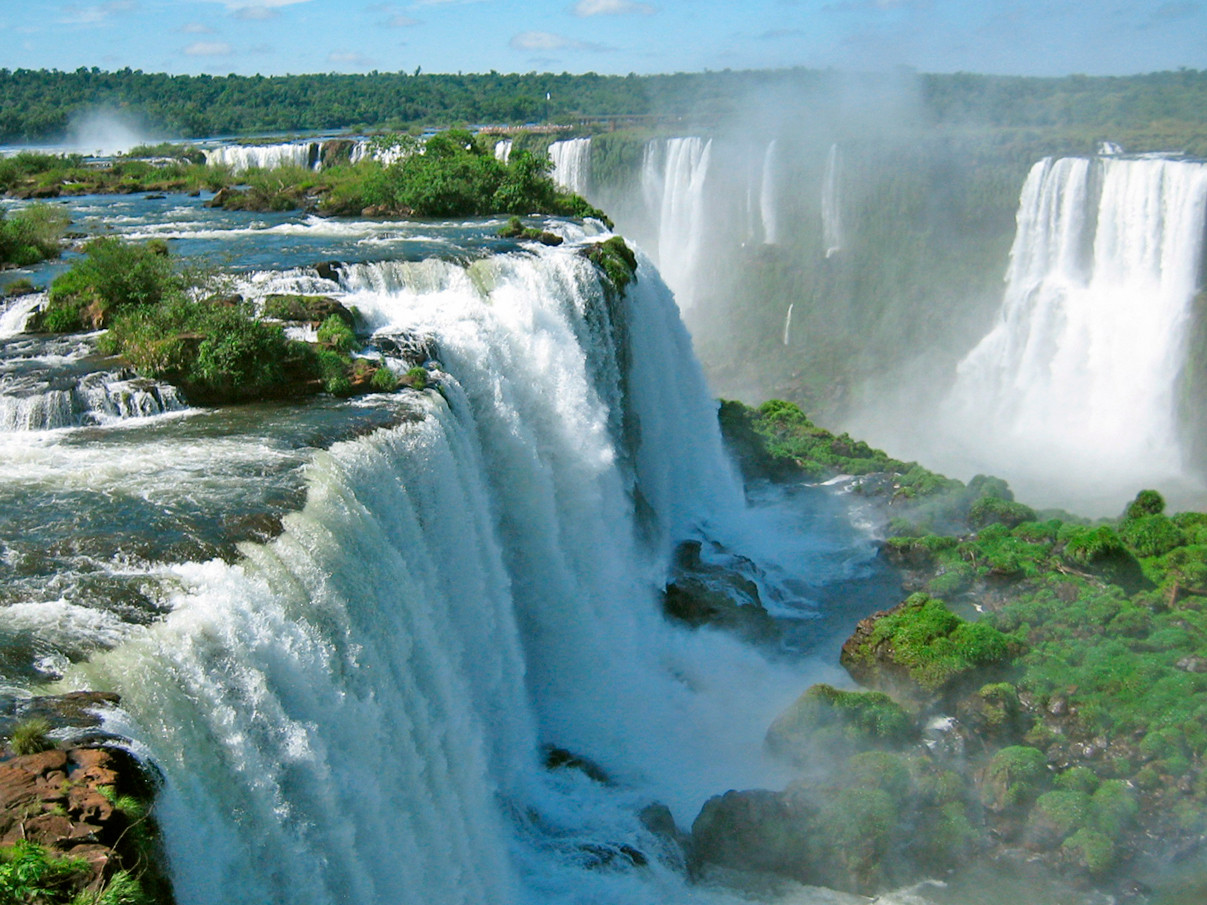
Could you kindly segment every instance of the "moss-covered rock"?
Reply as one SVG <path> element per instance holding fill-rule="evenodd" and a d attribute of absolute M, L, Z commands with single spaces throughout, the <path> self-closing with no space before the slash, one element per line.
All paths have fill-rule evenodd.
<path fill-rule="evenodd" d="M 849 756 L 861 750 L 894 748 L 916 737 L 916 728 L 910 715 L 887 695 L 880 692 L 863 692 L 843 691 L 826 684 L 817 684 L 809 688 L 784 713 L 780 714 L 768 729 L 765 740 L 768 750 L 801 766 L 806 766 L 819 757 Z"/>
<path fill-rule="evenodd" d="M 988 623 L 966 621 L 950 611 L 941 600 L 920 593 L 913 595 L 894 608 L 861 620 L 852 636 L 843 645 L 840 661 L 856 681 L 863 685 L 892 693 L 923 706 L 959 685 L 981 678 L 986 667 L 1005 663 L 1014 654 L 1010 639 Z"/>
<path fill-rule="evenodd" d="M 1043 752 L 1031 746 L 1009 746 L 998 751 L 986 767 L 981 778 L 981 798 L 987 808 L 997 811 L 1028 806 L 1046 790 L 1051 779 Z"/>

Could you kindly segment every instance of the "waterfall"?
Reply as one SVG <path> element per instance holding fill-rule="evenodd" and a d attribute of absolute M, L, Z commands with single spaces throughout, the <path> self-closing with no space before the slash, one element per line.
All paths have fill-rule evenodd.
<path fill-rule="evenodd" d="M 229 145 L 205 151 L 207 166 L 225 166 L 237 173 L 253 168 L 268 169 L 284 166 L 294 166 L 317 170 L 321 162 L 318 143 L 304 142 L 259 146 Z"/>
<path fill-rule="evenodd" d="M 553 165 L 552 178 L 557 184 L 570 191 L 580 194 L 586 194 L 590 185 L 590 138 L 577 138 L 552 143 L 548 149 Z"/>
<path fill-rule="evenodd" d="M 657 224 L 656 254 L 659 268 L 665 280 L 675 292 L 678 303 L 683 310 L 690 311 L 693 301 L 693 281 L 697 278 L 705 228 L 704 200 L 713 141 L 689 136 L 650 143 L 645 150 L 642 172 L 642 189 L 650 219 Z"/>
<path fill-rule="evenodd" d="M 494 155 L 497 159 L 506 164 L 509 160 L 513 145 L 513 139 L 503 139 L 496 142 L 494 149 Z"/>
<path fill-rule="evenodd" d="M 788 347 L 791 343 L 791 332 L 793 308 L 793 304 L 791 302 L 787 309 L 782 336 L 782 344 Z"/>
<path fill-rule="evenodd" d="M 823 181 L 821 199 L 821 208 L 823 228 L 823 239 L 826 249 L 825 256 L 828 258 L 842 250 L 844 238 L 841 210 L 842 158 L 837 144 L 832 144 L 828 155 Z"/>
<path fill-rule="evenodd" d="M 592 266 L 571 247 L 458 263 L 439 261 L 364 266 L 341 275 L 341 294 L 378 334 L 430 334 L 439 353 L 438 390 L 405 394 L 416 415 L 315 455 L 306 472 L 307 500 L 272 542 L 244 544 L 240 561 L 183 564 L 172 569 L 170 615 L 77 669 L 68 680 L 121 691 L 126 715 L 109 725 L 132 736 L 165 773 L 159 807 L 180 903 L 522 903 L 680 900 L 689 893 L 635 813 L 656 794 L 687 822 L 709 793 L 771 782 L 761 758 L 761 736 L 772 714 L 800 689 L 767 661 L 721 634 L 684 632 L 663 622 L 656 599 L 676 540 L 702 532 L 723 538 L 743 517 L 741 486 L 722 450 L 714 408 L 670 294 L 644 258 L 624 300 L 607 296 Z M 597 761 L 617 782 L 609 789 L 574 771 L 543 769 L 539 749 L 555 744 Z M 624 845 L 646 852 L 651 864 L 639 870 L 593 868 L 602 847 Z M 723 894 L 699 889 L 692 898 L 713 903 Z"/>
<path fill-rule="evenodd" d="M 1090 481 L 1123 476 L 1153 484 L 1182 470 L 1174 388 L 1186 356 L 1186 332 L 1193 296 L 1199 286 L 1207 199 L 1207 164 L 1168 160 L 1048 158 L 1033 166 L 1022 190 L 1004 300 L 995 326 L 960 364 L 951 400 L 963 432 L 980 438 L 1000 456 L 1073 463 Z"/>
<path fill-rule="evenodd" d="M 776 139 L 772 139 L 767 146 L 763 160 L 760 185 L 759 204 L 764 244 L 773 245 L 778 243 L 778 216 L 776 206 L 777 191 L 776 187 L 779 168 L 778 163 L 778 147 Z"/>

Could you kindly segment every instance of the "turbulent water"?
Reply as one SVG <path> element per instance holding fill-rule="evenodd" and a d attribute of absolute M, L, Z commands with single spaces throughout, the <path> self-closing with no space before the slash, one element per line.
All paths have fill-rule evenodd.
<path fill-rule="evenodd" d="M 239 173 L 252 168 L 268 169 L 284 166 L 295 166 L 314 169 L 319 166 L 319 144 L 314 142 L 295 142 L 270 145 L 225 145 L 205 151 L 207 166 L 227 166 L 232 172 Z"/>
<path fill-rule="evenodd" d="M 878 606 L 868 535 L 851 526 L 845 504 L 822 489 L 766 497 L 750 509 L 720 443 L 714 408 L 671 295 L 645 257 L 627 297 L 611 301 L 579 248 L 600 238 L 568 223 L 545 222 L 571 240 L 559 249 L 524 247 L 494 237 L 500 223 L 378 224 L 209 211 L 188 200 L 82 199 L 73 202 L 77 223 L 109 223 L 120 235 L 170 238 L 181 253 L 228 254 L 246 297 L 288 290 L 333 294 L 362 313 L 380 349 L 427 349 L 438 390 L 223 410 L 127 411 L 118 416 L 10 426 L 0 434 L 7 466 L 0 477 L 3 672 L 11 693 L 26 694 L 61 676 L 60 686 L 116 689 L 124 706 L 108 723 L 164 773 L 159 812 L 180 902 L 538 903 L 731 901 L 737 893 L 687 884 L 678 850 L 642 826 L 637 812 L 659 800 L 687 827 L 705 798 L 729 789 L 781 784 L 788 778 L 762 756 L 762 734 L 772 718 L 824 668 L 800 652 L 831 640 L 854 613 Z M 686 631 L 664 621 L 657 602 L 675 543 L 696 537 L 712 556 L 748 555 L 770 610 L 796 626 L 794 649 L 771 659 L 720 633 Z M 68 380 L 92 357 L 94 336 L 49 340 L 16 335 L 29 303 L 5 313 L 0 359 L 30 380 L 1 399 Z M 591 759 L 611 776 L 611 785 L 542 764 L 548 744 Z M 333 283 L 307 265 L 317 260 L 347 261 Z M 796 890 L 790 902 L 831 901 L 825 894 Z"/>
<path fill-rule="evenodd" d="M 972 454 L 995 464 L 1013 460 L 1021 471 L 1041 462 L 1048 475 L 1056 471 L 1125 493 L 1137 478 L 1152 484 L 1177 481 L 1185 475 L 1184 444 L 1177 417 L 1177 386 L 1187 357 L 1187 330 L 1200 281 L 1207 210 L 1207 165 L 1185 161 L 1065 158 L 1044 160 L 1034 165 L 1023 188 L 1003 303 L 996 325 L 960 364 L 951 402 L 959 430 Z"/>

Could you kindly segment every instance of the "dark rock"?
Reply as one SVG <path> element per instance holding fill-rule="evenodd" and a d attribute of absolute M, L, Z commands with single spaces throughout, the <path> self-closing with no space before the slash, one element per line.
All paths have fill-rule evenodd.
<path fill-rule="evenodd" d="M 706 801 L 692 825 L 690 847 L 690 866 L 695 873 L 707 864 L 738 870 L 774 873 L 808 882 L 810 874 L 810 839 L 809 820 L 813 811 L 781 793 L 764 790 L 730 791 Z"/>
<path fill-rule="evenodd" d="M 677 548 L 671 582 L 665 588 L 664 611 L 669 617 L 692 627 L 713 626 L 733 631 L 750 641 L 764 643 L 778 641 L 783 633 L 779 626 L 762 605 L 757 584 L 739 569 L 754 569 L 752 563 L 742 557 L 728 556 L 723 563 L 704 562 L 702 558 L 702 544 L 698 541 L 687 541 Z"/>
<path fill-rule="evenodd" d="M 341 266 L 339 262 L 320 262 L 314 266 L 314 270 L 319 278 L 339 283 L 339 267 Z"/>
<path fill-rule="evenodd" d="M 578 770 L 594 781 L 604 785 L 611 785 L 611 780 L 606 772 L 594 762 L 561 748 L 554 746 L 547 746 L 545 750 L 545 767 L 550 770 L 557 769 L 573 769 Z"/>

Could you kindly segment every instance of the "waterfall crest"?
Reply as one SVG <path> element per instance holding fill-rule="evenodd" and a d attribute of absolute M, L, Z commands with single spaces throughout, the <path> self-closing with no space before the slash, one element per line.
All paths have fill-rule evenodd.
<path fill-rule="evenodd" d="M 317 170 L 320 164 L 319 144 L 315 142 L 303 142 L 258 146 L 228 145 L 204 151 L 207 166 L 227 166 L 236 174 L 252 168 L 269 169 L 284 166 L 294 166 Z"/>

